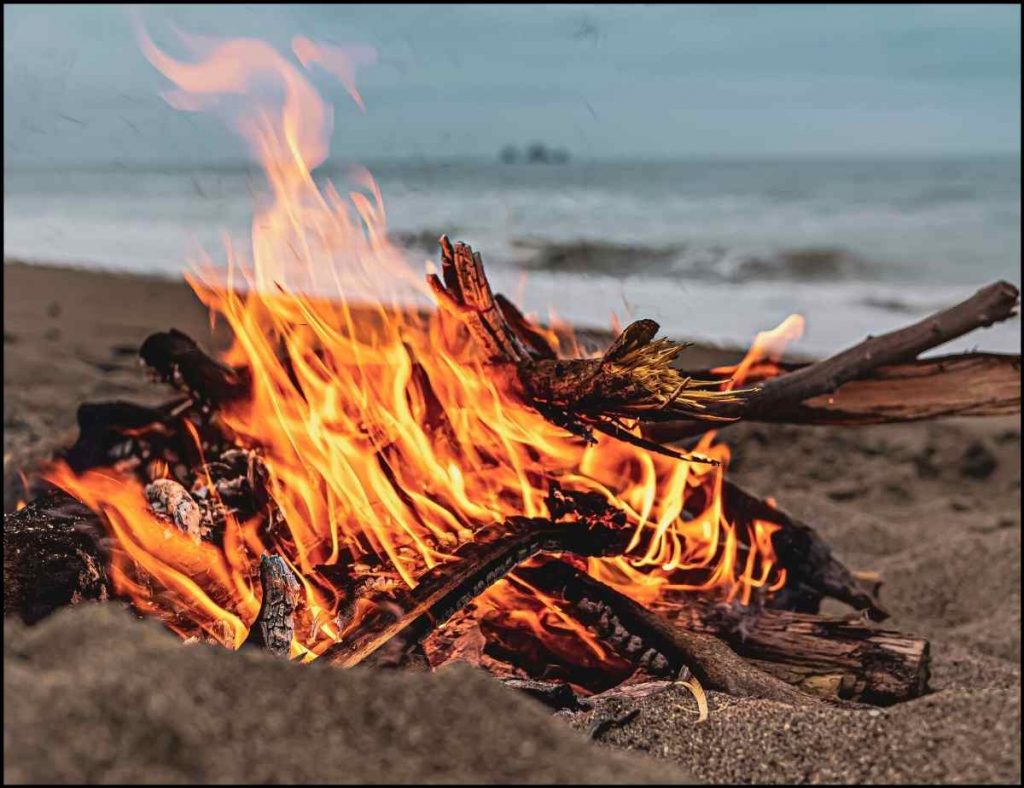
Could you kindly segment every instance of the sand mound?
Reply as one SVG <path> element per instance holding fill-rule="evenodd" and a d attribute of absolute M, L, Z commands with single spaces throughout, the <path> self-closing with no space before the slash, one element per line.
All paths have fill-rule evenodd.
<path fill-rule="evenodd" d="M 476 670 L 461 666 L 430 675 L 375 672 L 289 664 L 258 653 L 233 653 L 204 646 L 186 647 L 155 625 L 136 622 L 116 606 L 95 604 L 64 610 L 32 629 L 5 622 L 4 665 L 4 782 L 161 782 L 524 783 L 684 783 L 678 770 L 634 756 L 599 749 L 553 719 L 539 705 Z"/>

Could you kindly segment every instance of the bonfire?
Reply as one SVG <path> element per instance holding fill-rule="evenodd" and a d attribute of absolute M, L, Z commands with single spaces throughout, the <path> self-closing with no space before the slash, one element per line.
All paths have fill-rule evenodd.
<path fill-rule="evenodd" d="M 173 60 L 142 34 L 144 52 L 174 86 L 167 99 L 181 109 L 197 109 L 270 81 L 280 99 L 252 105 L 236 120 L 265 170 L 270 196 L 256 209 L 250 245 L 228 245 L 226 267 L 198 258 L 187 278 L 215 320 L 226 322 L 235 341 L 219 360 L 175 329 L 152 335 L 139 350 L 145 366 L 178 394 L 157 409 L 118 401 L 82 405 L 79 438 L 43 471 L 52 490 L 5 520 L 5 548 L 18 545 L 18 559 L 4 562 L 9 603 L 29 618 L 82 598 L 118 598 L 192 642 L 264 649 L 292 661 L 424 669 L 463 659 L 554 703 L 658 679 L 685 681 L 700 698 L 704 688 L 801 704 L 901 701 L 928 690 L 928 642 L 885 628 L 877 576 L 847 569 L 810 525 L 728 480 L 729 449 L 719 434 L 738 420 L 855 425 L 962 415 L 1019 413 L 1019 357 L 979 353 L 920 359 L 920 353 L 1013 314 L 1019 294 L 1005 281 L 990 285 L 962 303 L 898 331 L 869 339 L 821 362 L 800 365 L 782 362 L 782 348 L 801 330 L 798 317 L 761 336 L 738 366 L 687 370 L 685 345 L 658 336 L 658 323 L 641 318 L 589 353 L 567 328 L 544 326 L 491 288 L 480 253 L 440 235 L 438 260 L 419 273 L 389 240 L 382 196 L 367 171 L 347 196 L 313 176 L 327 157 L 332 113 L 313 87 L 306 70 L 323 69 L 339 77 L 361 108 L 353 76 L 362 55 L 296 38 L 292 45 L 301 67 L 260 41 L 194 42 L 198 57 L 192 64 Z M 818 606 L 828 596 L 852 607 L 850 616 L 823 616 Z"/>

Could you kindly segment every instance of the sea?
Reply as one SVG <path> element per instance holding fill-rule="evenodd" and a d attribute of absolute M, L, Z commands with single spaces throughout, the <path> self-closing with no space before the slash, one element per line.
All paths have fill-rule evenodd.
<path fill-rule="evenodd" d="M 381 190 L 391 235 L 417 270 L 437 255 L 436 240 L 442 231 L 481 250 L 493 284 L 542 320 L 557 318 L 582 326 L 606 327 L 640 317 L 655 318 L 668 336 L 733 346 L 748 344 L 759 331 L 772 328 L 794 312 L 806 317 L 805 335 L 790 348 L 807 356 L 831 353 L 871 335 L 899 327 L 965 298 L 986 283 L 1002 278 L 1020 286 L 1021 224 L 1020 157 L 971 158 L 606 161 L 551 163 L 503 163 L 497 160 L 368 162 Z M 168 166 L 120 166 L 58 169 L 4 169 L 4 258 L 180 277 L 197 245 L 217 259 L 225 233 L 245 243 L 257 195 L 268 191 L 258 170 L 243 165 L 185 169 Z M 938 351 L 984 350 L 1020 352 L 1019 318 L 954 341 Z M 345 181 L 350 164 L 330 161 L 314 174 L 320 180 Z"/>

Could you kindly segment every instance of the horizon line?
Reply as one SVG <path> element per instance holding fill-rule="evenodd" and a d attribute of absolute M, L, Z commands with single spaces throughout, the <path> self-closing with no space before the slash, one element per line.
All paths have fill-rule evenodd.
<path fill-rule="evenodd" d="M 973 160 L 1021 158 L 1020 149 L 1013 151 L 959 152 L 827 152 L 739 153 L 637 154 L 571 156 L 567 162 L 534 163 L 530 162 L 503 163 L 498 155 L 405 154 L 358 157 L 331 157 L 312 171 L 327 170 L 339 166 L 386 164 L 447 164 L 486 163 L 512 168 L 542 169 L 564 167 L 576 164 L 631 164 L 677 162 L 711 162 L 734 163 L 763 162 L 804 162 L 817 161 L 842 162 L 964 160 Z M 96 161 L 4 162 L 4 172 L 24 172 L 62 169 L 74 171 L 145 170 L 172 171 L 187 171 L 201 168 L 222 171 L 262 171 L 261 163 L 248 159 L 222 158 L 211 161 L 158 160 L 154 159 Z"/>

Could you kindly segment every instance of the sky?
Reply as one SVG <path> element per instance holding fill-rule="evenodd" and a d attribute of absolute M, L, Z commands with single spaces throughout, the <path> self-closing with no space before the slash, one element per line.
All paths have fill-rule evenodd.
<path fill-rule="evenodd" d="M 367 43 L 378 49 L 378 63 L 356 75 L 368 111 L 360 113 L 337 84 L 317 78 L 316 84 L 337 105 L 333 149 L 352 159 L 493 157 L 507 144 L 522 146 L 535 140 L 567 149 L 577 158 L 631 158 L 957 155 L 1020 154 L 1020 6 L 967 5 L 779 5 L 309 6 L 143 6 L 140 16 L 156 42 L 178 56 L 173 28 L 214 36 L 262 37 L 286 51 L 294 34 L 336 44 Z M 245 150 L 217 118 L 172 110 L 158 95 L 169 84 L 144 58 L 135 39 L 129 10 L 121 6 L 4 6 L 4 167 L 125 164 L 196 165 L 244 161 Z"/>

